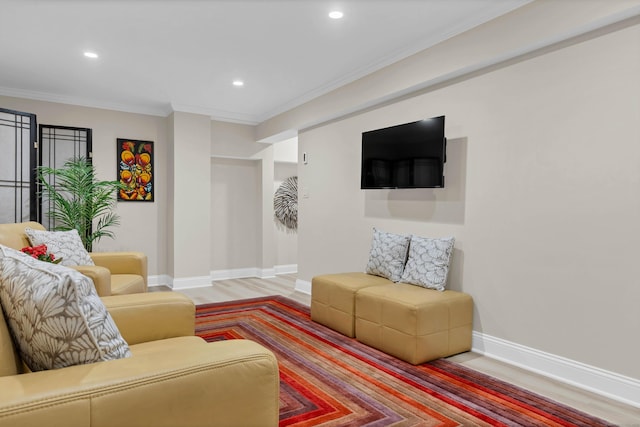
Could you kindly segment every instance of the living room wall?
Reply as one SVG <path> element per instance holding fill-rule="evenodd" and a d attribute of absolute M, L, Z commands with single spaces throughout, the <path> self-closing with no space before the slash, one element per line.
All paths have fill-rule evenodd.
<path fill-rule="evenodd" d="M 211 186 L 212 190 L 211 205 L 212 239 L 211 270 L 216 271 L 247 269 L 255 269 L 259 264 L 259 247 L 254 243 L 260 240 L 260 202 L 261 178 L 259 161 L 238 159 L 212 158 L 211 165 Z"/>
<path fill-rule="evenodd" d="M 154 183 L 156 191 L 154 202 L 117 202 L 116 209 L 121 218 L 121 225 L 113 229 L 116 239 L 103 238 L 94 248 L 95 251 L 107 251 L 134 250 L 146 252 L 148 259 L 149 275 L 166 274 L 167 254 L 167 121 L 162 117 L 79 106 L 4 96 L 0 96 L 0 107 L 37 114 L 38 124 L 92 128 L 93 144 L 93 161 L 99 179 L 115 180 L 117 176 L 116 142 L 117 138 L 127 138 L 154 141 Z"/>
<path fill-rule="evenodd" d="M 169 241 L 173 218 L 169 217 L 170 213 L 168 189 L 172 179 L 168 165 L 169 147 L 169 118 L 134 113 L 5 96 L 0 96 L 0 107 L 37 114 L 38 124 L 58 125 L 91 128 L 93 137 L 93 161 L 100 179 L 116 179 L 116 138 L 127 138 L 154 141 L 154 180 L 156 192 L 154 202 L 117 202 L 116 209 L 121 218 L 121 225 L 114 229 L 115 239 L 103 238 L 93 249 L 98 251 L 140 250 L 148 255 L 150 284 L 170 284 L 172 278 Z M 208 256 L 211 260 L 210 271 L 231 270 L 246 267 L 260 270 L 263 255 L 261 249 L 261 226 L 262 204 L 259 199 L 263 196 L 260 188 L 257 193 L 247 194 L 243 191 L 235 192 L 233 200 L 249 208 L 240 210 L 247 216 L 244 221 L 237 221 L 236 232 L 245 233 L 247 238 L 228 237 L 212 224 L 212 250 Z M 248 176 L 242 175 L 242 186 L 257 177 L 259 184 L 262 180 L 260 162 L 264 152 L 272 149 L 270 145 L 255 142 L 253 126 L 211 121 L 211 170 L 213 177 L 210 187 L 220 189 L 224 182 L 229 182 L 230 175 L 237 174 L 229 164 L 250 166 Z M 289 236 L 277 235 L 268 251 L 268 255 L 273 255 L 273 263 L 268 263 L 271 270 L 280 263 L 291 264 L 296 242 Z M 234 204 L 227 200 L 221 201 L 218 194 L 212 191 L 212 215 L 229 217 Z M 269 228 L 268 233 L 276 234 L 271 212 L 267 213 Z M 272 202 L 274 179 L 268 183 L 269 193 L 265 197 Z M 242 243 L 233 256 L 234 241 Z M 217 171 L 216 162 L 227 165 Z M 224 213 L 225 206 L 230 208 Z M 175 191 L 186 191 L 182 188 Z"/>
<path fill-rule="evenodd" d="M 640 264 L 636 259 L 640 212 L 640 104 L 640 56 L 637 49 L 640 27 L 634 25 L 560 48 L 534 54 L 396 102 L 301 132 L 298 149 L 308 153 L 309 164 L 299 166 L 300 189 L 310 197 L 300 199 L 299 258 L 299 279 L 308 282 L 316 274 L 365 270 L 373 226 L 391 232 L 437 237 L 456 236 L 456 246 L 448 287 L 471 293 L 475 302 L 474 330 L 482 334 L 640 380 L 635 335 L 640 326 L 638 314 Z M 369 130 L 445 114 L 448 146 L 445 189 L 363 191 L 359 189 L 361 132 Z"/>
<path fill-rule="evenodd" d="M 282 272 L 289 272 L 297 266 L 297 235 L 280 230 L 276 225 L 273 216 L 273 197 L 275 190 L 286 176 L 296 175 L 297 141 L 289 141 L 272 144 L 259 143 L 255 141 L 254 126 L 225 122 L 211 121 L 212 189 L 212 274 L 215 279 L 253 275 L 265 277 Z"/>

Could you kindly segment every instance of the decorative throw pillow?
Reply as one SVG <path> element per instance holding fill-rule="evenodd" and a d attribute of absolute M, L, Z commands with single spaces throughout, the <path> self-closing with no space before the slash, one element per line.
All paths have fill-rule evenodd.
<path fill-rule="evenodd" d="M 449 268 L 450 260 L 453 249 L 455 239 L 453 237 L 436 239 L 434 238 L 424 238 L 416 236 L 411 236 L 408 259 L 402 275 L 401 281 L 407 283 L 441 291 L 444 291 Z"/>
<path fill-rule="evenodd" d="M 369 259 L 366 269 L 366 273 L 379 276 L 384 277 L 394 282 L 398 282 L 402 275 L 408 251 L 410 236 L 401 235 L 389 233 L 373 228 L 373 236 Z"/>
<path fill-rule="evenodd" d="M 72 269 L 40 261 L 13 249 L 0 245 L 0 299 L 5 317 L 23 360 L 32 371 L 37 371 L 122 358 L 131 356 L 130 349 L 95 290 L 91 279 Z"/>
<path fill-rule="evenodd" d="M 54 255 L 56 259 L 62 258 L 61 264 L 65 266 L 74 266 L 95 265 L 93 261 L 84 247 L 81 239 L 77 230 L 61 231 L 48 231 L 26 228 L 25 232 L 32 246 L 36 246 L 46 244 L 48 251 Z"/>

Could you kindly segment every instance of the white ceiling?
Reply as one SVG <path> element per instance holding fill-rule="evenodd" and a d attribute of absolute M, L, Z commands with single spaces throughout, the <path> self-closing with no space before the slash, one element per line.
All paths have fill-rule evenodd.
<path fill-rule="evenodd" d="M 320 95 L 525 4 L 525 0 L 217 0 L 0 0 L 0 94 L 161 115 L 165 115 L 173 110 L 205 114 L 217 119 L 249 123 L 258 123 Z M 343 10 L 344 19 L 331 20 L 327 14 L 334 9 Z M 95 51 L 101 57 L 92 60 L 82 56 L 85 50 Z M 232 85 L 233 79 L 243 79 L 246 85 L 239 88 Z"/>

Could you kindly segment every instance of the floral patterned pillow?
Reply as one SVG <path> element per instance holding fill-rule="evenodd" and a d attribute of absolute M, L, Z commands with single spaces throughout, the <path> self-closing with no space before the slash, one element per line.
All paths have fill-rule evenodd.
<path fill-rule="evenodd" d="M 76 266 L 95 265 L 84 246 L 77 230 L 61 231 L 48 231 L 26 228 L 25 232 L 32 246 L 46 245 L 49 253 L 52 253 L 58 259 L 62 258 L 61 264 L 65 266 Z"/>
<path fill-rule="evenodd" d="M 8 325 L 22 359 L 32 371 L 37 371 L 122 358 L 131 356 L 130 350 L 106 308 L 97 294 L 91 279 L 72 269 L 40 261 L 19 251 L 0 245 L 0 302 Z"/>
<path fill-rule="evenodd" d="M 403 282 L 441 291 L 445 290 L 450 261 L 455 239 L 453 237 L 436 239 L 437 238 L 426 238 L 415 236 L 411 236 L 408 259 L 402 275 L 401 281 Z"/>
<path fill-rule="evenodd" d="M 389 233 L 373 228 L 373 236 L 369 259 L 366 269 L 366 273 L 383 277 L 397 283 L 400 280 L 406 260 L 410 237 L 408 236 Z"/>

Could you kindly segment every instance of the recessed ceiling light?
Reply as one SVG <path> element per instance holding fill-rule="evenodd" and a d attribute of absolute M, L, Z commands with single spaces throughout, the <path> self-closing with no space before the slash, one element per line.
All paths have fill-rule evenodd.
<path fill-rule="evenodd" d="M 85 53 L 84 51 L 84 56 L 88 58 L 92 58 L 93 59 L 98 58 L 98 54 L 94 53 L 95 52 L 86 51 Z"/>
<path fill-rule="evenodd" d="M 333 19 L 340 19 L 344 16 L 343 12 L 339 11 L 333 11 L 329 13 L 329 17 Z"/>
<path fill-rule="evenodd" d="M 240 87 L 244 85 L 244 82 L 240 80 L 234 80 L 233 83 L 234 86 Z"/>

